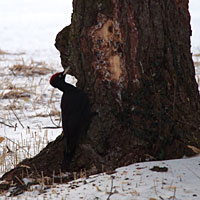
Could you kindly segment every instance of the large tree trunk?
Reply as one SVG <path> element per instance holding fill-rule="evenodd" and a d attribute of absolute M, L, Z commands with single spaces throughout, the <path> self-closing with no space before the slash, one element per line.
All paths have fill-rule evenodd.
<path fill-rule="evenodd" d="M 195 73 L 190 48 L 190 16 L 188 10 L 188 0 L 156 0 L 134 0 L 130 1 L 126 0 L 93 1 L 75 0 L 74 5 L 74 12 L 72 18 L 72 24 L 61 31 L 57 36 L 56 47 L 60 51 L 63 67 L 71 65 L 71 74 L 76 77 L 78 81 L 77 86 L 83 89 L 89 96 L 93 105 L 93 110 L 99 113 L 93 120 L 87 138 L 84 142 L 88 144 L 87 146 L 99 159 L 96 164 L 101 162 L 113 166 L 121 165 L 144 159 L 144 153 L 149 154 L 157 159 L 162 159 L 179 157 L 189 153 L 187 146 L 191 143 L 196 144 L 194 133 L 198 131 L 199 109 L 199 97 L 198 88 L 194 77 Z M 82 148 L 80 157 L 84 157 L 85 153 Z M 90 160 L 94 160 L 92 153 Z M 84 160 L 80 158 L 76 160 Z"/>
<path fill-rule="evenodd" d="M 124 165 L 148 159 L 161 159 L 178 158 L 184 155 L 192 155 L 193 153 L 188 145 L 199 147 L 200 143 L 199 125 L 200 115 L 199 93 L 195 78 L 195 74 L 190 47 L 191 30 L 190 25 L 190 16 L 188 10 L 188 0 L 100 0 L 96 1 L 90 0 L 74 0 L 73 5 L 72 25 L 66 27 L 57 35 L 56 46 L 61 54 L 61 61 L 64 68 L 69 65 L 71 69 L 69 73 L 77 78 L 77 86 L 85 91 L 88 95 L 92 104 L 92 110 L 98 114 L 93 118 L 87 135 L 81 138 L 75 155 L 69 169 L 73 171 L 83 169 L 101 171 L 103 165 L 105 169 L 112 169 Z M 45 153 L 41 154 L 45 162 L 38 163 L 36 159 L 28 160 L 27 164 L 32 166 L 34 164 L 38 170 L 43 169 L 44 173 L 49 174 L 54 168 L 58 170 L 62 161 L 49 163 L 53 155 L 59 153 L 58 149 L 62 149 L 64 145 L 59 145 L 59 142 L 54 142 Z"/>

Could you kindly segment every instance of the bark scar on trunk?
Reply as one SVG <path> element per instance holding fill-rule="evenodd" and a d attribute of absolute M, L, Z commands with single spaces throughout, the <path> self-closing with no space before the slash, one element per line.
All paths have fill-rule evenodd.
<path fill-rule="evenodd" d="M 108 82 L 113 81 L 116 85 L 120 85 L 118 84 L 122 82 L 124 87 L 127 77 L 125 69 L 124 51 L 123 47 L 124 43 L 119 25 L 119 22 L 115 19 L 108 19 L 105 15 L 99 14 L 98 15 L 97 19 L 98 23 L 98 24 L 90 28 L 89 32 L 89 36 L 91 37 L 93 44 L 92 51 L 94 55 L 94 59 L 92 65 L 95 70 L 99 80 Z"/>
<path fill-rule="evenodd" d="M 111 56 L 109 59 L 110 68 L 112 76 L 112 79 L 117 81 L 119 80 L 122 73 L 122 71 L 120 65 L 120 57 L 117 55 L 113 55 L 115 56 Z"/>

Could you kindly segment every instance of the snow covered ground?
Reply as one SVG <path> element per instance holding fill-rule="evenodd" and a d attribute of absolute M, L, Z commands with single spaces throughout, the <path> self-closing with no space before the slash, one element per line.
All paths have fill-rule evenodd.
<path fill-rule="evenodd" d="M 21 160 L 27 157 L 31 157 L 39 152 L 48 142 L 53 140 L 61 133 L 60 122 L 60 101 L 61 93 L 57 90 L 53 89 L 49 84 L 49 78 L 53 73 L 61 70 L 59 54 L 54 46 L 56 34 L 70 22 L 72 9 L 71 0 L 14 0 L 0 0 L 0 23 L 1 27 L 0 32 L 0 86 L 0 175 L 12 168 Z M 187 200 L 200 199 L 200 157 L 194 157 L 185 159 L 156 162 L 139 163 L 118 169 L 112 174 L 102 174 L 86 178 L 79 179 L 68 184 L 55 185 L 50 188 L 41 186 L 15 198 L 6 197 L 10 194 L 0 194 L 0 199 L 77 199 L 94 200 L 107 199 L 110 195 L 110 200 L 157 199 Z M 192 50 L 195 54 L 199 53 L 200 41 L 200 16 L 199 12 L 200 4 L 200 0 L 190 0 L 190 7 L 192 18 L 192 27 L 193 31 L 192 42 Z M 153 166 L 166 167 L 167 172 L 154 172 L 150 170 Z M 199 62 L 200 57 L 194 57 L 197 67 L 197 79 L 200 74 L 198 61 Z M 68 81 L 75 83 L 75 80 L 71 77 L 67 77 Z"/>
<path fill-rule="evenodd" d="M 148 162 L 135 164 L 117 169 L 115 173 L 109 175 L 105 173 L 75 180 L 67 184 L 60 184 L 49 187 L 39 186 L 34 186 L 30 191 L 12 199 L 25 199 L 29 200 L 36 199 L 40 200 L 47 199 L 59 199 L 76 200 L 80 199 L 87 200 L 105 200 L 109 198 L 111 200 L 200 200 L 200 156 L 195 158 L 188 158 L 177 160 L 173 160 L 158 162 Z M 158 171 L 152 171 L 154 169 Z"/>

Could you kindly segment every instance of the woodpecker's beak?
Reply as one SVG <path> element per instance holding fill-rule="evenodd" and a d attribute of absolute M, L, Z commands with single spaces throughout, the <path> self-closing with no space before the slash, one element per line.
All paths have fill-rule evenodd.
<path fill-rule="evenodd" d="M 71 67 L 68 67 L 64 70 L 63 75 L 66 75 L 70 68 Z"/>

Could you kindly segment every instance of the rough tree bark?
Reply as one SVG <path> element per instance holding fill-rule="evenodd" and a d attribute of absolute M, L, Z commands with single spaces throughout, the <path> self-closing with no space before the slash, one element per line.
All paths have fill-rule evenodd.
<path fill-rule="evenodd" d="M 75 171 L 85 168 L 93 173 L 101 171 L 103 165 L 105 169 L 113 169 L 120 166 L 148 159 L 161 159 L 178 158 L 184 155 L 194 155 L 188 145 L 200 147 L 200 137 L 199 130 L 200 112 L 199 95 L 190 48 L 190 38 L 191 34 L 190 17 L 188 10 L 188 0 L 83 0 L 73 0 L 73 12 L 71 25 L 66 27 L 56 36 L 56 48 L 60 51 L 62 65 L 65 69 L 68 65 L 72 68 L 69 73 L 77 78 L 77 86 L 85 91 L 88 95 L 92 104 L 92 110 L 98 113 L 93 119 L 86 137 L 82 137 L 75 155 L 68 169 Z M 59 154 L 63 148 L 61 136 L 55 142 L 51 144 L 33 159 L 21 162 L 30 166 L 33 174 L 36 167 L 38 171 L 44 171 L 48 176 L 54 170 L 58 173 L 63 157 Z M 13 176 L 16 172 L 11 171 L 3 177 Z M 19 164 L 18 171 L 22 170 Z"/>

